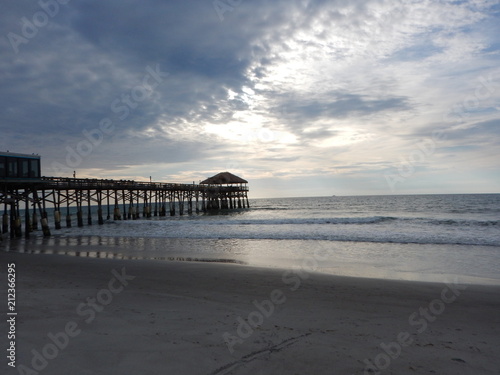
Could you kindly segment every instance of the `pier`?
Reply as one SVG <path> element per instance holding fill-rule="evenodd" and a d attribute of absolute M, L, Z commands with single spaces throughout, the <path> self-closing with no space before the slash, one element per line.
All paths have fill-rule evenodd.
<path fill-rule="evenodd" d="M 9 232 L 11 238 L 29 236 L 31 232 L 41 229 L 44 236 L 51 236 L 51 228 L 57 230 L 66 227 L 102 224 L 107 220 L 135 220 L 141 218 L 150 218 L 154 216 L 171 216 L 230 209 L 249 208 L 247 181 L 227 172 L 221 173 L 197 184 L 183 184 L 159 182 L 141 182 L 128 180 L 52 177 L 38 177 L 40 172 L 39 157 L 19 154 L 9 154 L 1 153 L 0 158 L 0 205 L 3 209 L 0 232 L 4 234 Z"/>

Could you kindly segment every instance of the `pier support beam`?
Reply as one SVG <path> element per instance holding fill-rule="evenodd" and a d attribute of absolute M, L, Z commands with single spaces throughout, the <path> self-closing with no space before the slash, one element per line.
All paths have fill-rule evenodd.
<path fill-rule="evenodd" d="M 54 200 L 54 206 L 55 204 L 54 211 L 54 216 L 55 228 L 56 230 L 61 229 L 61 218 L 60 205 L 61 201 L 60 198 L 61 194 L 59 190 L 56 194 L 56 192 L 54 189 L 52 193 Z"/>
<path fill-rule="evenodd" d="M 45 193 L 43 189 L 42 192 L 42 203 L 38 197 L 38 194 L 36 189 L 34 189 L 33 192 L 33 197 L 34 201 L 38 207 L 38 209 L 40 213 L 42 230 L 44 237 L 50 237 L 51 235 L 50 229 L 48 224 L 47 213 L 45 210 Z"/>
<path fill-rule="evenodd" d="M 38 230 L 38 215 L 36 211 L 36 209 L 34 206 L 32 217 L 32 230 Z"/>
<path fill-rule="evenodd" d="M 92 225 L 91 205 L 91 193 L 89 189 L 87 192 L 87 222 L 89 226 Z"/>
<path fill-rule="evenodd" d="M 121 220 L 121 214 L 119 206 L 118 193 L 119 192 L 115 191 L 115 200 L 114 213 L 113 218 L 114 216 L 114 220 Z"/>
<path fill-rule="evenodd" d="M 175 216 L 176 211 L 175 204 L 175 196 L 174 192 L 169 192 L 169 200 L 170 212 L 170 216 Z"/>
<path fill-rule="evenodd" d="M 110 193 L 108 189 L 107 192 L 107 220 L 110 220 L 111 216 L 110 215 Z"/>
<path fill-rule="evenodd" d="M 77 223 L 78 227 L 83 227 L 83 214 L 81 208 L 79 208 L 77 212 Z"/>
<path fill-rule="evenodd" d="M 50 237 L 51 235 L 50 229 L 48 224 L 48 220 L 47 218 L 43 218 L 41 221 L 42 230 L 44 237 Z"/>
<path fill-rule="evenodd" d="M 79 227 L 83 227 L 83 220 L 82 205 L 82 201 L 83 197 L 81 195 L 81 191 L 75 191 L 76 202 L 77 208 L 77 226 Z"/>
<path fill-rule="evenodd" d="M 68 190 L 66 190 L 66 227 L 71 229 L 72 223 L 70 211 L 70 195 Z"/>
<path fill-rule="evenodd" d="M 104 223 L 102 205 L 102 191 L 98 191 L 97 193 L 98 211 L 97 210 L 98 218 L 98 223 L 99 225 L 103 225 Z"/>
<path fill-rule="evenodd" d="M 125 190 L 122 190 L 122 194 L 123 212 L 123 220 L 127 220 L 127 210 L 126 195 Z"/>
<path fill-rule="evenodd" d="M 158 191 L 155 191 L 155 197 L 154 212 L 154 216 L 157 217 L 158 215 Z"/>
<path fill-rule="evenodd" d="M 30 237 L 31 227 L 30 219 L 29 206 L 29 194 L 26 194 L 25 199 L 26 199 L 25 204 L 25 238 L 29 238 Z"/>
<path fill-rule="evenodd" d="M 9 215 L 5 212 L 2 217 L 2 233 L 8 233 L 9 229 Z"/>
<path fill-rule="evenodd" d="M 103 213 L 102 207 L 100 203 L 99 202 L 98 215 L 98 223 L 99 225 L 103 225 L 104 224 Z"/>
<path fill-rule="evenodd" d="M 59 209 L 56 209 L 54 212 L 55 229 L 61 229 L 61 213 Z"/>

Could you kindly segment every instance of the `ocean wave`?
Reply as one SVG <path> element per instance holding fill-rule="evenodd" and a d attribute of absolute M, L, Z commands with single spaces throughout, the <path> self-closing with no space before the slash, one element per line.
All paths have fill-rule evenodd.
<path fill-rule="evenodd" d="M 496 220 L 467 220 L 447 219 L 421 219 L 423 220 L 427 220 L 429 224 L 435 225 L 454 226 L 483 226 L 487 227 L 494 226 L 498 226 L 500 223 L 500 221 Z"/>
<path fill-rule="evenodd" d="M 468 237 L 456 238 L 450 237 L 428 236 L 426 237 L 419 234 L 398 236 L 384 235 L 379 236 L 362 234 L 320 234 L 311 232 L 307 233 L 290 232 L 284 233 L 269 232 L 267 233 L 247 233 L 201 232 L 192 232 L 190 233 L 146 234 L 138 235 L 138 237 L 175 238 L 185 238 L 201 240 L 287 240 L 314 240 L 338 242 L 371 243 L 411 244 L 428 245 L 458 245 L 477 246 L 500 247 L 500 241 L 489 238 L 485 238 L 481 239 Z M 122 236 L 125 234 L 116 233 L 115 236 Z M 132 234 L 127 235 L 134 237 Z"/>
<path fill-rule="evenodd" d="M 178 219 L 171 220 L 167 219 L 160 220 L 142 219 L 132 221 L 132 223 L 141 223 L 144 225 L 184 225 L 188 220 L 190 225 L 227 226 L 274 226 L 297 225 L 360 225 L 400 223 L 402 225 L 434 226 L 452 227 L 450 226 L 463 227 L 495 227 L 500 225 L 500 220 L 472 220 L 445 218 L 441 219 L 420 217 L 371 216 L 363 217 L 353 216 L 355 217 L 334 217 L 312 218 L 284 218 L 240 219 L 235 217 L 231 219 L 214 217 L 210 220 L 206 220 L 198 218 L 182 220 Z"/>
<path fill-rule="evenodd" d="M 330 224 L 337 225 L 361 225 L 387 223 L 399 221 L 408 224 L 414 223 L 422 225 L 462 226 L 485 226 L 487 227 L 500 225 L 500 221 L 496 220 L 470 220 L 448 219 L 419 218 L 405 217 L 381 216 L 371 216 L 369 217 L 343 217 L 321 218 L 301 218 L 279 219 L 267 219 L 225 220 L 227 221 L 220 220 L 212 221 L 211 225 L 274 225 L 326 225 Z"/>
<path fill-rule="evenodd" d="M 77 233 L 83 235 L 91 235 L 108 237 L 169 238 L 212 239 L 279 240 L 315 240 L 376 243 L 387 243 L 439 245 L 446 244 L 455 245 L 493 246 L 500 247 L 498 226 L 483 227 L 480 231 L 477 227 L 466 226 L 462 227 L 451 224 L 437 225 L 423 224 L 419 222 L 408 225 L 407 221 L 383 224 L 397 219 L 385 217 L 372 217 L 370 218 L 349 218 L 337 219 L 341 224 L 334 225 L 326 223 L 329 219 L 302 220 L 296 219 L 282 220 L 251 220 L 205 221 L 161 220 L 145 221 L 141 220 L 116 222 L 110 225 L 63 229 L 63 234 Z M 377 222 L 382 224 L 370 225 L 366 222 Z M 317 225 L 304 225 L 304 222 L 313 223 Z M 356 224 L 344 224 L 347 222 Z"/>
<path fill-rule="evenodd" d="M 362 234 L 355 235 L 351 234 L 344 235 L 340 234 L 297 233 L 290 232 L 285 234 L 281 233 L 239 233 L 235 235 L 234 233 L 191 233 L 188 238 L 197 239 L 210 239 L 227 240 L 231 239 L 254 240 L 314 240 L 338 242 L 373 243 L 409 244 L 428 245 L 458 245 L 477 246 L 500 247 L 500 243 L 496 240 L 486 238 L 480 239 L 467 237 L 459 238 L 432 236 L 425 237 L 421 235 L 395 236 L 386 235 L 378 236 Z"/>
<path fill-rule="evenodd" d="M 337 224 L 339 225 L 344 224 L 374 224 L 398 220 L 396 217 L 374 216 L 372 217 L 352 217 L 330 218 L 301 218 L 279 219 L 255 219 L 219 221 L 219 220 L 208 223 L 206 222 L 200 223 L 204 225 L 208 224 L 213 225 L 314 225 Z"/>

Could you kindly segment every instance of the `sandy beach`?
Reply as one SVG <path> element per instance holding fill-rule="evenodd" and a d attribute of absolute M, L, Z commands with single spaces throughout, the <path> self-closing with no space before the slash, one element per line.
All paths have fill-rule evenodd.
<path fill-rule="evenodd" d="M 2 349 L 9 354 L 8 329 L 15 329 L 15 369 L 12 360 L 3 356 L 1 368 L 3 374 L 201 374 L 205 375 L 240 374 L 500 374 L 500 287 L 471 285 L 423 283 L 329 276 L 307 271 L 268 269 L 231 264 L 78 258 L 69 256 L 20 254 L 1 252 L 0 257 L 2 283 L 7 283 L 8 265 L 14 264 L 16 309 L 15 323 L 2 321 Z M 2 287 L 2 304 L 7 312 L 7 288 Z"/>

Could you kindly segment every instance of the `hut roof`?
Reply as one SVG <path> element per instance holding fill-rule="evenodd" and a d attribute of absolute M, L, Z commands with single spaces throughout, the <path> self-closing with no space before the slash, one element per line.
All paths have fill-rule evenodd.
<path fill-rule="evenodd" d="M 227 184 L 238 183 L 236 184 L 248 183 L 248 181 L 228 172 L 221 172 L 201 182 L 201 184 Z"/>

